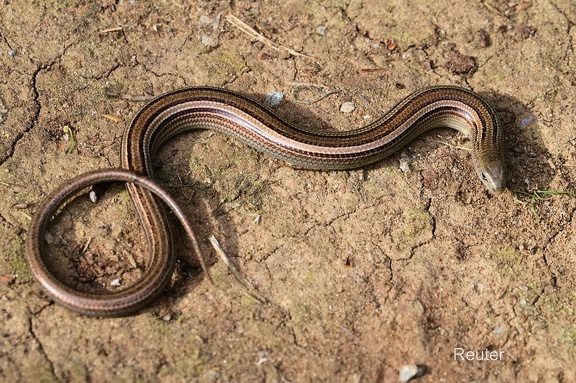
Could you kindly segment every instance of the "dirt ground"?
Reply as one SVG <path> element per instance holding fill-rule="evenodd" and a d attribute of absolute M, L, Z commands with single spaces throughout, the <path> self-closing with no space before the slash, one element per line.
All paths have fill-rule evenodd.
<path fill-rule="evenodd" d="M 396 382 L 402 365 L 420 364 L 423 382 L 576 382 L 576 289 L 576 197 L 568 192 L 576 192 L 576 61 L 576 6 L 571 0 L 401 1 L 169 1 L 2 1 L 0 13 L 0 382 Z M 157 160 L 157 177 L 185 207 L 201 238 L 215 286 L 204 279 L 177 222 L 179 264 L 170 287 L 152 306 L 135 316 L 111 319 L 81 317 L 50 302 L 33 279 L 24 258 L 27 227 L 37 206 L 57 185 L 87 170 L 118 166 L 122 133 L 145 99 L 183 86 L 208 85 L 230 88 L 261 100 L 272 90 L 286 94 L 276 112 L 293 123 L 318 128 L 350 129 L 374 120 L 414 90 L 433 84 L 453 84 L 473 89 L 492 101 L 504 124 L 510 190 L 498 197 L 489 196 L 473 172 L 468 143 L 452 130 L 437 130 L 417 140 L 399 154 L 366 169 L 338 172 L 295 170 L 224 135 L 205 132 L 183 135 L 167 144 Z M 68 283 L 84 289 L 112 289 L 111 281 L 120 277 L 124 286 L 139 273 L 129 266 L 146 264 L 146 247 L 126 191 L 118 184 L 95 205 L 81 197 L 68 206 L 50 228 L 52 257 L 73 265 Z M 230 258 L 269 303 L 261 303 L 248 294 L 210 247 L 208 236 L 215 235 Z M 228 21 L 232 14 L 275 44 L 260 42 Z M 458 352 L 497 352 L 497 360 L 465 360 Z M 340 106 L 350 100 L 357 109 L 342 114 Z M 400 169 L 400 160 L 409 162 L 409 169 Z M 321 91 L 336 91 L 320 100 Z"/>

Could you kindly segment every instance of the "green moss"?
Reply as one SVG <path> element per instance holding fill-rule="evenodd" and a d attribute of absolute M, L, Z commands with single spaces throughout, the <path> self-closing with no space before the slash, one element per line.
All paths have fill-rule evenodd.
<path fill-rule="evenodd" d="M 7 246 L 8 260 L 10 267 L 10 273 L 14 275 L 18 275 L 19 280 L 22 282 L 27 282 L 32 279 L 27 262 L 24 255 L 25 252 L 24 247 L 24 241 L 18 236 L 13 236 L 8 242 Z"/>
<path fill-rule="evenodd" d="M 560 339 L 561 343 L 574 347 L 576 347 L 576 326 L 573 326 L 566 328 L 562 331 Z"/>
<path fill-rule="evenodd" d="M 236 201 L 242 208 L 252 212 L 260 212 L 262 205 L 261 191 L 268 185 L 266 183 L 259 180 L 257 174 L 249 175 L 240 173 L 230 178 L 222 178 L 222 188 L 220 192 L 223 202 L 229 202 Z"/>
<path fill-rule="evenodd" d="M 306 275 L 305 280 L 307 284 L 313 284 L 315 280 L 317 275 L 316 274 L 314 271 L 309 271 Z"/>
<path fill-rule="evenodd" d="M 123 93 L 124 86 L 123 83 L 117 80 L 110 80 L 106 82 L 104 89 L 104 94 L 107 95 L 119 95 Z"/>
<path fill-rule="evenodd" d="M 431 221 L 430 216 L 426 210 L 408 208 L 403 212 L 404 220 L 404 224 L 401 231 L 400 235 L 407 237 L 412 237 L 417 236 L 427 231 L 431 230 Z"/>
<path fill-rule="evenodd" d="M 564 318 L 571 320 L 576 316 L 576 296 L 572 295 L 571 292 L 567 292 L 567 295 L 562 295 L 559 293 L 545 293 L 540 296 L 539 305 L 544 315 L 551 317 Z"/>
<path fill-rule="evenodd" d="M 496 263 L 495 270 L 500 276 L 511 281 L 517 280 L 519 274 L 518 272 L 518 268 L 524 261 L 524 257 L 517 249 L 510 247 L 503 248 L 494 248 L 489 252 L 488 257 Z"/>
<path fill-rule="evenodd" d="M 44 365 L 34 369 L 34 372 L 33 372 L 28 375 L 30 379 L 30 381 L 35 381 L 41 383 L 51 383 L 59 381 L 53 376 L 48 363 L 45 363 Z"/>
<path fill-rule="evenodd" d="M 171 332 L 170 323 L 162 320 L 155 319 L 150 322 L 150 324 L 147 329 L 150 334 L 154 336 L 155 336 L 159 335 L 164 336 L 170 333 Z"/>
<path fill-rule="evenodd" d="M 221 50 L 219 49 L 212 52 L 211 56 L 216 56 L 213 59 L 214 67 L 216 71 L 216 74 L 223 77 L 227 77 L 231 75 L 235 75 L 238 76 L 250 70 L 246 63 L 240 55 L 235 51 Z"/>
<path fill-rule="evenodd" d="M 197 376 L 202 372 L 207 361 L 207 357 L 200 347 L 195 347 L 192 345 L 186 350 L 185 354 L 179 354 L 174 361 L 173 368 L 178 371 L 180 376 L 185 380 L 190 379 Z"/>
<path fill-rule="evenodd" d="M 256 299 L 249 295 L 248 294 L 244 294 L 243 296 L 242 294 L 241 302 L 242 306 L 249 307 L 256 306 L 254 305 L 258 306 L 261 304 Z"/>
<path fill-rule="evenodd" d="M 309 321 L 312 313 L 311 314 L 312 309 L 310 304 L 306 303 L 300 303 L 293 306 L 290 311 L 290 315 L 292 320 L 297 324 Z"/>

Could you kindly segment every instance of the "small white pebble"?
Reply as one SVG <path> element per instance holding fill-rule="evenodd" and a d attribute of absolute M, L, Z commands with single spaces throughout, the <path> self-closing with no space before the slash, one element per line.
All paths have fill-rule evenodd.
<path fill-rule="evenodd" d="M 268 358 L 262 357 L 264 358 L 260 358 L 257 362 L 256 365 L 259 366 L 268 361 Z"/>
<path fill-rule="evenodd" d="M 255 224 L 259 224 L 261 220 L 261 215 L 257 215 L 254 220 L 253 223 Z"/>
<path fill-rule="evenodd" d="M 402 172 L 405 173 L 409 172 L 410 170 L 410 159 L 406 158 L 402 158 L 399 160 L 400 164 L 399 167 Z"/>
<path fill-rule="evenodd" d="M 219 43 L 217 36 L 209 35 L 205 33 L 201 33 L 201 41 L 202 45 L 212 48 L 218 47 Z"/>
<path fill-rule="evenodd" d="M 422 372 L 421 368 L 418 366 L 414 364 L 408 364 L 402 366 L 399 371 L 399 380 L 404 383 L 409 381 L 413 378 L 419 376 Z"/>
<path fill-rule="evenodd" d="M 211 18 L 207 16 L 203 15 L 201 15 L 199 19 L 199 27 L 208 27 L 206 26 L 212 27 L 215 21 Z M 217 27 L 217 24 L 216 25 Z"/>
<path fill-rule="evenodd" d="M 526 306 L 527 302 L 526 299 L 521 299 L 519 302 L 521 306 Z"/>
<path fill-rule="evenodd" d="M 89 193 L 89 197 L 92 202 L 95 203 L 97 202 L 98 198 L 95 192 L 94 191 L 90 191 Z"/>
<path fill-rule="evenodd" d="M 172 319 L 172 315 L 169 313 L 165 315 L 162 318 L 163 321 L 168 322 Z"/>
<path fill-rule="evenodd" d="M 402 152 L 399 162 L 399 166 L 400 170 L 404 173 L 410 172 L 410 165 L 413 161 L 413 158 L 410 158 L 407 154 L 403 153 Z"/>
<path fill-rule="evenodd" d="M 341 105 L 340 110 L 341 112 L 345 113 L 349 113 L 353 112 L 356 108 L 353 102 L 345 102 Z"/>
<path fill-rule="evenodd" d="M 50 233 L 46 232 L 44 235 L 44 239 L 47 244 L 52 244 L 54 241 L 53 237 Z"/>
<path fill-rule="evenodd" d="M 530 114 L 529 115 L 521 116 L 521 118 L 519 120 L 519 124 L 521 128 L 524 128 L 529 125 L 535 122 L 536 121 L 536 117 Z"/>
<path fill-rule="evenodd" d="M 8 53 L 9 56 L 14 57 L 16 54 L 17 53 L 16 50 L 9 50 Z"/>
<path fill-rule="evenodd" d="M 503 335 L 505 333 L 505 329 L 504 329 L 500 327 L 496 327 L 493 331 L 494 334 L 497 335 Z"/>
<path fill-rule="evenodd" d="M 116 278 L 112 280 L 110 284 L 111 287 L 119 287 L 121 284 L 121 278 Z"/>
<path fill-rule="evenodd" d="M 201 35 L 201 43 L 205 46 L 211 48 L 216 48 L 219 44 L 219 31 L 220 15 L 218 15 L 213 19 L 207 16 L 204 15 L 200 16 L 198 25 L 202 32 Z"/>
<path fill-rule="evenodd" d="M 316 33 L 322 36 L 324 36 L 326 35 L 327 27 L 325 26 L 320 26 L 316 28 Z"/>
<path fill-rule="evenodd" d="M 275 91 L 271 91 L 267 93 L 266 97 L 266 101 L 268 105 L 274 107 L 280 104 L 284 97 L 284 93 L 282 92 Z"/>

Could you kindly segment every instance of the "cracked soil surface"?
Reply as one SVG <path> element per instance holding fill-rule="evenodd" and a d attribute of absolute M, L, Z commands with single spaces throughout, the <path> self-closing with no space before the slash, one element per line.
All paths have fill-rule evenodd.
<path fill-rule="evenodd" d="M 576 166 L 576 5 L 572 0 L 399 1 L 187 1 L 2 1 L 0 11 L 0 382 L 395 382 L 402 364 L 423 365 L 422 382 L 575 382 L 576 330 L 576 200 L 571 194 L 536 194 L 538 190 L 575 192 Z M 423 136 L 393 157 L 367 169 L 342 172 L 321 172 L 292 169 L 221 134 L 206 132 L 183 135 L 167 144 L 157 158 L 157 178 L 183 205 L 197 229 L 216 285 L 212 287 L 202 276 L 181 229 L 176 224 L 179 263 L 170 286 L 152 306 L 135 316 L 111 319 L 83 318 L 52 303 L 35 283 L 26 264 L 24 246 L 31 215 L 50 191 L 71 177 L 91 169 L 118 166 L 122 132 L 145 99 L 182 86 L 213 85 L 239 91 L 262 101 L 267 91 L 284 91 L 286 98 L 275 111 L 295 124 L 319 128 L 349 129 L 372 121 L 414 90 L 439 83 L 469 87 L 491 100 L 504 123 L 510 190 L 500 197 L 489 196 L 473 172 L 468 143 L 453 131 L 439 130 Z M 120 277 L 121 288 L 137 278 L 146 260 L 146 248 L 126 192 L 121 184 L 110 189 L 96 205 L 82 197 L 67 205 L 49 230 L 52 266 L 75 288 L 90 290 L 115 289 L 110 283 Z M 270 303 L 264 304 L 249 296 L 210 247 L 207 238 L 213 233 L 242 273 Z M 504 352 L 500 360 L 467 361 L 454 358 L 454 349 Z M 248 36 L 226 20 L 232 14 L 280 46 L 269 46 Z M 357 109 L 345 115 L 339 108 L 347 100 Z M 318 89 L 336 91 L 318 102 Z M 399 160 L 409 161 L 409 171 L 400 171 Z M 76 143 L 74 149 L 64 127 L 72 130 Z"/>

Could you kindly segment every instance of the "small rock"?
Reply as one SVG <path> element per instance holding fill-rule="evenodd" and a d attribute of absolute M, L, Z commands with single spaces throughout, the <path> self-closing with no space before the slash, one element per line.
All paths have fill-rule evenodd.
<path fill-rule="evenodd" d="M 320 26 L 316 29 L 316 33 L 322 36 L 324 36 L 326 35 L 327 27 L 325 26 Z"/>
<path fill-rule="evenodd" d="M 501 335 L 505 334 L 506 330 L 500 327 L 496 327 L 493 331 L 494 334 L 497 335 Z"/>
<path fill-rule="evenodd" d="M 410 157 L 404 153 L 402 153 L 399 162 L 399 167 L 401 171 L 405 173 L 410 172 L 410 165 L 413 161 L 413 158 Z"/>
<path fill-rule="evenodd" d="M 213 48 L 217 47 L 219 44 L 219 40 L 217 36 L 210 35 L 203 33 L 201 35 L 201 41 L 202 45 Z"/>
<path fill-rule="evenodd" d="M 530 125 L 536 122 L 536 118 L 535 116 L 531 114 L 526 114 L 528 115 L 522 115 L 521 117 L 517 118 L 517 122 L 516 122 L 520 127 L 521 128 L 525 128 Z"/>
<path fill-rule="evenodd" d="M 98 201 L 98 197 L 95 191 L 94 192 L 93 190 L 89 192 L 89 199 L 92 201 L 90 202 L 96 203 Z"/>
<path fill-rule="evenodd" d="M 266 101 L 268 105 L 274 107 L 280 104 L 284 97 L 284 92 L 272 91 L 267 93 L 266 97 Z"/>
<path fill-rule="evenodd" d="M 356 107 L 355 106 L 352 102 L 345 102 L 341 105 L 340 110 L 341 112 L 346 113 L 350 113 L 354 111 Z"/>
<path fill-rule="evenodd" d="M 219 45 L 219 41 L 220 27 L 219 29 L 221 13 L 219 14 L 213 19 L 207 16 L 203 15 L 199 18 L 198 26 L 201 32 L 201 43 L 205 46 L 210 48 L 214 48 Z"/>
<path fill-rule="evenodd" d="M 44 239 L 47 244 L 52 244 L 54 241 L 53 237 L 50 233 L 46 232 L 44 235 Z"/>
<path fill-rule="evenodd" d="M 404 383 L 409 381 L 414 378 L 422 375 L 423 371 L 421 367 L 415 364 L 406 364 L 401 367 L 399 371 L 399 378 L 400 382 Z"/>

